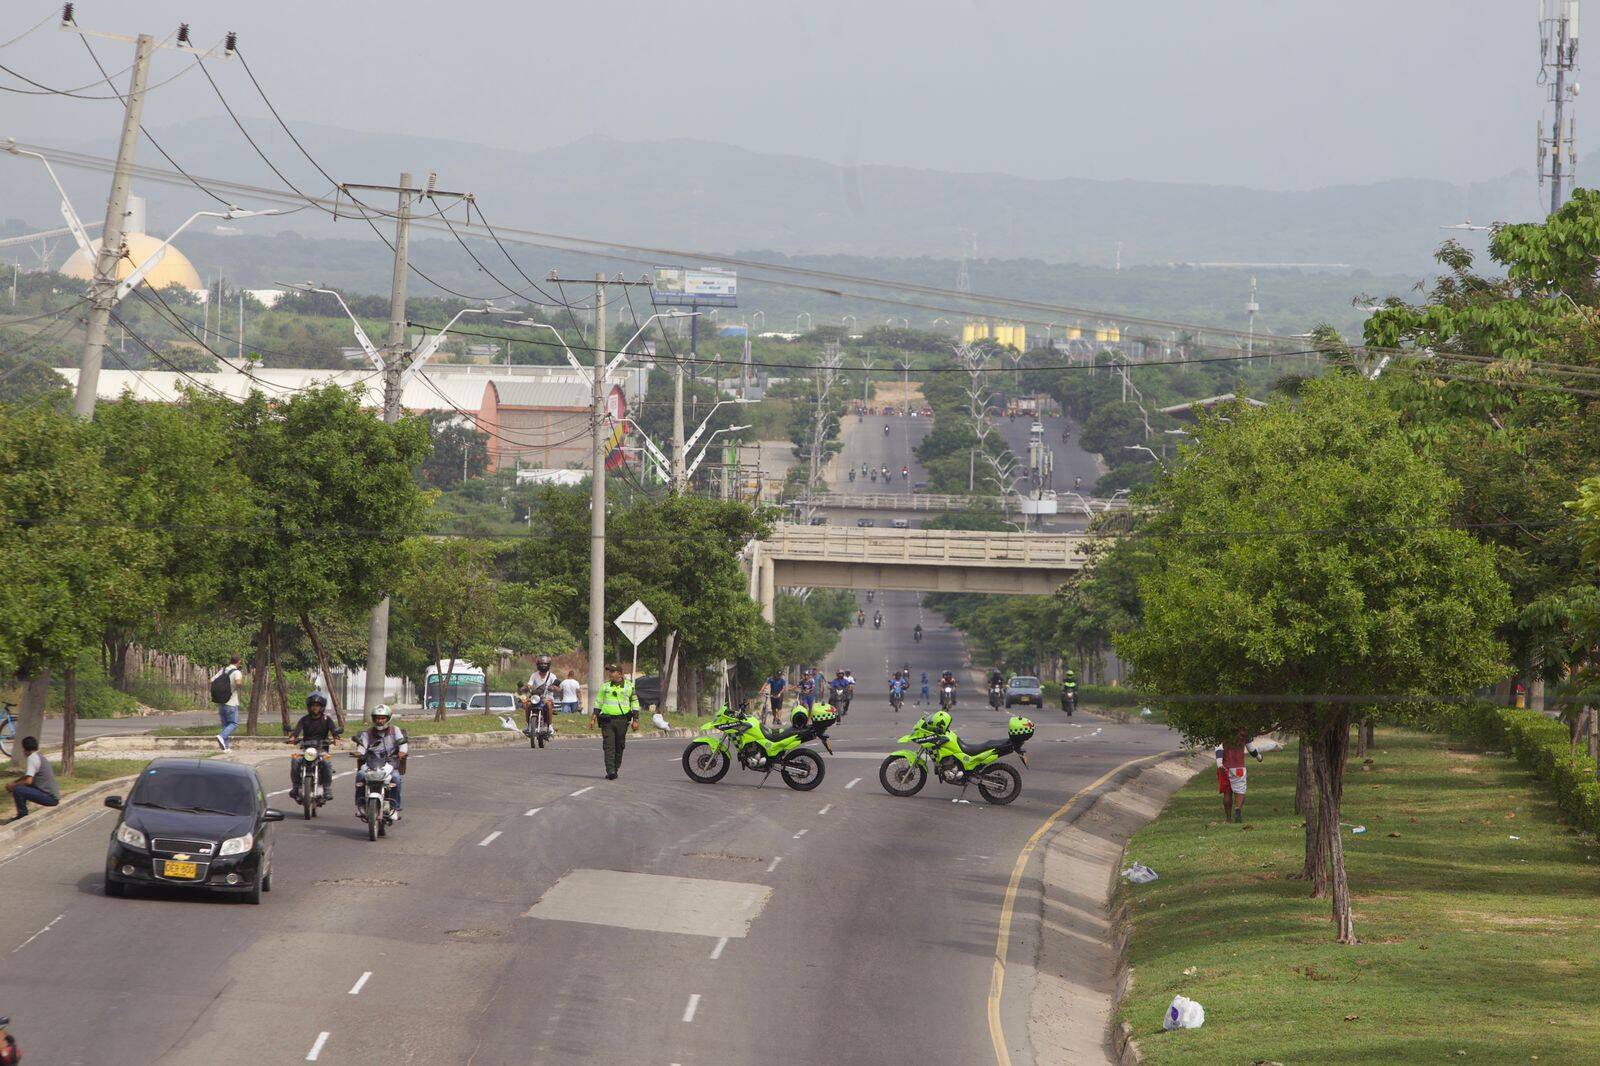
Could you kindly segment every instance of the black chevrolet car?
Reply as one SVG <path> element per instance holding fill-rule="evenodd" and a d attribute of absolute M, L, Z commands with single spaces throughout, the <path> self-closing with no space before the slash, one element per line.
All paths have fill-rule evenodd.
<path fill-rule="evenodd" d="M 141 773 L 128 797 L 108 796 L 104 805 L 122 812 L 111 835 L 105 870 L 105 895 L 122 897 L 130 886 L 189 887 L 242 895 L 249 902 L 259 904 L 262 892 L 271 890 L 271 846 L 267 823 L 284 820 L 283 812 L 267 807 L 264 790 L 254 769 L 237 764 L 206 760 L 163 758 L 152 761 Z"/>

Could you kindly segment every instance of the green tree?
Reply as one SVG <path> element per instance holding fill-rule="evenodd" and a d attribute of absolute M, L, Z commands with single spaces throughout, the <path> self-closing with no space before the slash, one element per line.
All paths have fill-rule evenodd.
<path fill-rule="evenodd" d="M 435 488 L 445 488 L 482 475 L 489 469 L 488 435 L 472 427 L 458 414 L 435 412 L 427 418 L 432 449 L 418 471 L 424 483 Z"/>
<path fill-rule="evenodd" d="M 1133 666 L 1135 682 L 1192 741 L 1210 745 L 1237 731 L 1290 730 L 1309 746 L 1316 784 L 1318 814 L 1307 822 L 1307 852 L 1318 893 L 1327 888 L 1340 943 L 1355 941 L 1339 824 L 1343 779 L 1352 713 L 1378 705 L 1391 714 L 1422 709 L 1433 698 L 1462 697 L 1497 674 L 1502 652 L 1493 629 L 1507 614 L 1508 597 L 1489 548 L 1449 524 L 1458 487 L 1435 463 L 1415 453 L 1396 415 L 1364 381 L 1352 375 L 1310 384 L 1297 404 L 1278 402 L 1259 412 L 1237 407 L 1202 420 L 1198 442 L 1155 488 L 1156 512 L 1147 528 L 1156 564 L 1139 579 L 1144 618 L 1114 644 Z"/>
<path fill-rule="evenodd" d="M 483 541 L 418 539 L 407 543 L 404 567 L 393 600 L 397 615 L 429 652 L 429 661 L 447 663 L 447 673 L 453 673 L 456 663 L 474 656 L 476 664 L 487 669 L 489 661 L 480 649 L 492 648 L 497 635 L 501 588 L 490 570 L 494 548 Z M 446 710 L 442 697 L 435 709 L 435 720 L 444 721 Z"/>

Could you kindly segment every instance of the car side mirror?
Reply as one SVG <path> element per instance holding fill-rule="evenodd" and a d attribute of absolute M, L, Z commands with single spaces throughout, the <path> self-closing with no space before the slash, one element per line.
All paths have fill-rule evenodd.
<path fill-rule="evenodd" d="M 122 797 L 117 795 L 109 795 L 104 798 L 103 803 L 105 807 L 118 810 L 124 809 L 124 801 Z"/>
<path fill-rule="evenodd" d="M 286 819 L 286 814 L 281 810 L 269 808 L 263 814 L 263 822 L 280 822 Z"/>

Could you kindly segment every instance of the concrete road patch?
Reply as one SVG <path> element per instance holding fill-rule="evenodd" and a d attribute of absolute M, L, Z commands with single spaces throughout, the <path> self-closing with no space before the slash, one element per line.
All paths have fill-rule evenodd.
<path fill-rule="evenodd" d="M 577 869 L 560 879 L 526 912 L 525 917 L 585 923 L 648 931 L 717 937 L 744 938 L 771 895 L 770 887 L 755 884 L 593 869 Z"/>

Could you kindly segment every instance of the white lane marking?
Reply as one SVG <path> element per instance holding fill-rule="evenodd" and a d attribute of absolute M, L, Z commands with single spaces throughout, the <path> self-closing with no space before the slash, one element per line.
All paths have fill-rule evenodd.
<path fill-rule="evenodd" d="M 372 971 L 365 971 L 354 984 L 349 991 L 349 995 L 358 995 L 372 975 Z"/>
<path fill-rule="evenodd" d="M 826 805 L 818 812 L 819 816 L 824 815 L 831 809 L 832 805 L 831 803 Z"/>
<path fill-rule="evenodd" d="M 285 794 L 290 791 L 289 788 L 267 793 L 269 798 L 279 796 Z"/>
<path fill-rule="evenodd" d="M 322 1050 L 331 1034 L 327 1031 L 320 1032 L 305 1058 L 305 1061 L 317 1061 L 320 1055 Z"/>
<path fill-rule="evenodd" d="M 530 817 L 535 815 L 544 808 L 541 807 L 534 807 L 525 812 L 525 817 Z"/>
<path fill-rule="evenodd" d="M 572 797 L 579 796 L 591 790 L 596 786 L 587 786 L 569 794 Z"/>
<path fill-rule="evenodd" d="M 355 771 L 345 771 L 334 774 L 334 778 L 335 780 L 349 776 L 355 773 Z"/>
<path fill-rule="evenodd" d="M 501 835 L 501 831 L 494 831 L 479 842 L 478 846 L 485 847 L 490 844 Z"/>
<path fill-rule="evenodd" d="M 801 829 L 794 835 L 793 839 L 798 839 L 803 836 L 808 832 L 808 829 Z"/>
<path fill-rule="evenodd" d="M 693 1021 L 701 998 L 700 994 L 696 993 L 690 995 L 682 1019 L 685 1023 L 689 1023 Z"/>
<path fill-rule="evenodd" d="M 717 960 L 721 955 L 728 943 L 728 937 L 724 936 L 719 939 L 709 957 L 711 961 Z"/>
<path fill-rule="evenodd" d="M 860 782 L 861 778 L 857 778 L 853 779 L 845 786 L 846 789 L 850 789 Z"/>
<path fill-rule="evenodd" d="M 769 873 L 773 872 L 782 860 L 781 856 L 774 858 L 765 871 Z"/>
<path fill-rule="evenodd" d="M 22 943 L 13 949 L 12 953 L 16 953 L 29 944 L 48 931 L 57 923 L 65 917 L 64 913 L 57 916 Z"/>
<path fill-rule="evenodd" d="M 110 813 L 108 809 L 101 808 L 70 829 L 27 846 L 22 847 L 13 854 L 0 859 L 0 867 L 23 857 L 39 849 L 59 841 L 83 828 L 98 819 Z"/>

